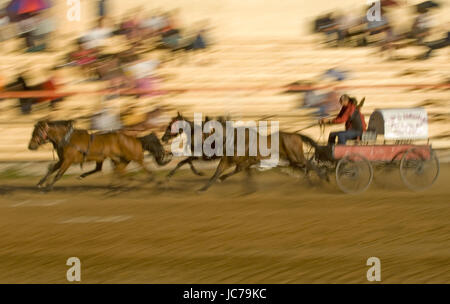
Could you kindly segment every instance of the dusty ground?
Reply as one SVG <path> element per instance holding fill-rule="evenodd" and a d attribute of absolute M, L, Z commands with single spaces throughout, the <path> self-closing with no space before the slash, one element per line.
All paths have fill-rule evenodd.
<path fill-rule="evenodd" d="M 42 193 L 33 188 L 38 177 L 0 179 L 0 283 L 66 283 L 66 260 L 73 256 L 81 258 L 83 283 L 366 283 L 366 260 L 372 256 L 380 258 L 382 283 L 450 283 L 450 205 L 449 194 L 450 166 L 442 165 L 441 176 L 434 187 L 422 193 L 411 192 L 403 187 L 397 174 L 383 174 L 376 171 L 376 179 L 368 191 L 358 197 L 341 194 L 333 184 L 315 188 L 307 187 L 302 179 L 297 179 L 274 172 L 262 172 L 257 175 L 258 192 L 245 196 L 241 195 L 245 189 L 244 176 L 237 176 L 224 183 L 213 186 L 209 192 L 199 195 L 194 192 L 207 179 L 191 175 L 188 171 L 181 172 L 170 182 L 168 190 L 163 190 L 153 184 L 118 194 L 108 193 L 109 176 L 103 175 L 80 181 L 70 176 L 62 180 L 51 193 Z"/>

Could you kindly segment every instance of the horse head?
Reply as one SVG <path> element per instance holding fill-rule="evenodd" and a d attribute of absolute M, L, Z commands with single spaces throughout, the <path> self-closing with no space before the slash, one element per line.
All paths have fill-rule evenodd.
<path fill-rule="evenodd" d="M 67 133 L 73 128 L 74 121 L 72 120 L 55 121 L 41 120 L 36 123 L 33 130 L 32 136 L 29 143 L 28 148 L 30 150 L 36 150 L 40 146 L 51 141 L 56 142 L 62 140 Z"/>
<path fill-rule="evenodd" d="M 37 122 L 34 127 L 30 141 L 28 147 L 29 150 L 36 150 L 39 146 L 49 142 L 48 132 L 49 128 L 50 128 L 47 120 L 43 120 L 38 122 Z"/>
<path fill-rule="evenodd" d="M 180 128 L 176 128 L 176 123 L 182 121 L 188 121 L 178 112 L 176 117 L 173 117 L 170 122 L 166 129 L 164 134 L 161 139 L 163 142 L 167 143 L 170 139 L 175 137 L 179 135 L 181 131 L 180 132 Z"/>

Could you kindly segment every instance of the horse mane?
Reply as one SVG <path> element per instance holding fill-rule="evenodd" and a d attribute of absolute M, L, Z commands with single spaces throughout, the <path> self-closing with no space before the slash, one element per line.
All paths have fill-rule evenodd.
<path fill-rule="evenodd" d="M 74 124 L 74 120 L 59 120 L 51 121 L 45 120 L 41 120 L 37 122 L 36 125 L 40 125 L 41 124 L 46 123 L 50 126 L 62 126 L 69 127 Z"/>

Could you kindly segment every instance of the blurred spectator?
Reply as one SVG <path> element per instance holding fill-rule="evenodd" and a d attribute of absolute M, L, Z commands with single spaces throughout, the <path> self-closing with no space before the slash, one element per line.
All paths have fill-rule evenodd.
<path fill-rule="evenodd" d="M 410 35 L 410 38 L 412 38 L 416 39 L 419 44 L 422 44 L 425 38 L 430 34 L 430 30 L 432 26 L 432 22 L 431 17 L 428 11 L 428 9 L 424 8 L 420 8 L 422 9 L 418 9 L 418 14 L 414 21 Z"/>
<path fill-rule="evenodd" d="M 70 62 L 69 65 L 74 65 L 78 66 L 83 67 L 96 61 L 97 59 L 97 53 L 95 49 L 92 49 L 86 48 L 86 43 L 85 43 L 80 39 L 77 44 L 78 44 L 78 49 L 69 55 L 70 59 L 69 58 Z"/>
<path fill-rule="evenodd" d="M 10 18 L 7 14 L 6 10 L 2 9 L 4 10 L 0 10 L 0 42 L 3 41 L 7 40 L 14 37 L 15 35 L 15 29 L 11 28 Z"/>
<path fill-rule="evenodd" d="M 314 113 L 319 117 L 324 117 L 329 116 L 331 112 L 339 110 L 340 107 L 339 100 L 341 93 L 339 90 L 334 87 L 335 84 L 348 78 L 348 72 L 341 70 L 337 68 L 333 68 L 326 71 L 320 78 L 326 81 L 326 84 L 330 86 L 330 89 L 325 90 L 313 88 L 304 91 L 303 105 L 302 108 L 317 108 L 317 111 Z M 312 86 L 314 84 L 310 83 L 308 84 Z"/>
<path fill-rule="evenodd" d="M 107 14 L 107 0 L 98 0 L 98 18 L 104 20 Z"/>
<path fill-rule="evenodd" d="M 425 45 L 428 49 L 428 50 L 425 54 L 418 58 L 423 59 L 428 59 L 431 55 L 433 51 L 439 49 L 444 48 L 448 46 L 450 46 L 450 30 L 447 34 L 446 38 L 441 39 L 425 43 Z"/>
<path fill-rule="evenodd" d="M 18 31 L 19 36 L 25 38 L 26 47 L 29 49 L 33 48 L 35 46 L 34 41 L 33 32 L 36 28 L 36 14 L 28 14 L 28 16 L 24 19 L 19 21 L 18 23 L 19 33 Z"/>
<path fill-rule="evenodd" d="M 312 89 L 305 91 L 302 108 L 317 108 L 315 115 L 319 117 L 325 117 L 330 115 L 330 113 L 339 109 L 339 102 L 340 92 L 334 89 L 321 93 L 321 90 L 315 89 Z"/>
<path fill-rule="evenodd" d="M 159 12 L 155 11 L 152 15 L 142 21 L 140 25 L 141 29 L 142 29 L 147 32 L 145 36 L 154 36 L 160 34 L 163 29 L 166 28 L 167 24 L 165 18 L 160 15 Z"/>
<path fill-rule="evenodd" d="M 327 38 L 326 43 L 331 43 L 338 40 L 340 35 L 339 27 L 337 18 L 332 14 L 334 13 L 330 13 L 322 17 L 317 18 L 315 21 L 315 31 L 325 33 L 325 34 Z"/>
<path fill-rule="evenodd" d="M 33 46 L 28 50 L 31 52 L 40 51 L 46 49 L 48 44 L 50 34 L 55 30 L 55 25 L 53 17 L 46 12 L 41 12 L 36 15 L 35 24 L 35 28 L 32 30 L 31 35 L 33 42 Z"/>
<path fill-rule="evenodd" d="M 161 34 L 163 43 L 166 47 L 173 49 L 175 49 L 179 46 L 179 42 L 181 38 L 180 31 L 177 24 L 175 20 L 176 16 L 175 15 L 177 11 L 173 11 L 164 15 L 165 24 L 164 22 L 165 27 L 163 29 Z"/>
<path fill-rule="evenodd" d="M 138 10 L 136 11 L 132 11 L 125 17 L 120 26 L 120 30 L 122 34 L 124 34 L 129 41 L 137 41 L 139 40 L 140 26 L 140 21 L 141 23 L 139 16 L 140 11 Z"/>
<path fill-rule="evenodd" d="M 341 70 L 337 68 L 330 68 L 332 69 L 328 69 L 323 75 L 322 78 L 330 77 L 335 79 L 338 81 L 342 81 L 348 78 L 347 73 L 349 72 Z"/>
<path fill-rule="evenodd" d="M 8 15 L 7 14 L 6 10 L 2 9 L 1 11 L 0 9 L 0 27 L 2 27 L 8 25 L 10 23 L 10 19 Z"/>
<path fill-rule="evenodd" d="M 206 38 L 206 28 L 202 27 L 200 29 L 194 37 L 194 38 L 190 44 L 186 47 L 186 50 L 191 50 L 193 51 L 206 49 L 207 45 Z"/>
<path fill-rule="evenodd" d="M 134 83 L 134 87 L 139 90 L 151 91 L 150 92 L 142 93 L 137 96 L 152 96 L 157 95 L 157 92 L 151 92 L 152 90 L 156 90 L 157 79 L 154 74 L 155 69 L 159 66 L 160 62 L 157 60 L 140 60 L 135 62 L 134 62 L 125 67 L 125 71 L 127 76 L 132 79 Z"/>
<path fill-rule="evenodd" d="M 120 91 L 123 87 L 124 84 L 123 79 L 120 75 L 116 75 L 111 77 L 108 87 L 109 92 L 102 97 L 100 105 L 100 110 L 93 114 L 91 118 L 91 129 L 102 131 L 106 131 L 117 130 L 122 128 L 122 126 L 119 113 L 114 113 L 113 108 L 112 100 L 121 97 Z"/>
<path fill-rule="evenodd" d="M 84 46 L 88 49 L 95 49 L 104 46 L 104 40 L 108 38 L 112 35 L 112 29 L 104 26 L 104 24 L 103 19 L 99 19 L 97 25 L 86 33 L 81 39 L 84 44 Z"/>

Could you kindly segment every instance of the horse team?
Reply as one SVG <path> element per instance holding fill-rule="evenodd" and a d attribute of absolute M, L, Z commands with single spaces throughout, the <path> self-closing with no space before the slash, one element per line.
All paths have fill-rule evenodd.
<path fill-rule="evenodd" d="M 40 145 L 51 143 L 58 156 L 58 161 L 49 165 L 48 171 L 42 179 L 38 182 L 37 186 L 46 190 L 51 190 L 53 186 L 73 163 L 82 166 L 84 162 L 96 162 L 96 168 L 80 175 L 79 178 L 84 178 L 90 175 L 101 171 L 104 160 L 109 158 L 113 163 L 114 173 L 123 178 L 127 165 L 132 161 L 136 162 L 149 176 L 149 180 L 153 180 L 152 172 L 144 165 L 144 152 L 148 151 L 153 157 L 159 166 L 164 166 L 172 160 L 172 152 L 166 152 L 161 142 L 154 133 L 141 137 L 129 135 L 123 130 L 104 132 L 91 133 L 83 129 L 76 129 L 72 120 L 62 120 L 60 121 L 39 121 L 35 126 L 28 146 L 29 150 L 37 150 Z M 250 132 L 258 132 L 246 128 L 245 154 L 239 157 L 237 153 L 232 156 L 208 156 L 204 154 L 200 156 L 188 156 L 177 164 L 169 173 L 166 178 L 172 177 L 178 169 L 188 163 L 193 173 L 200 176 L 204 174 L 196 170 L 193 163 L 198 160 L 211 161 L 219 159 L 219 163 L 214 174 L 204 186 L 198 191 L 205 191 L 217 180 L 222 181 L 231 176 L 243 171 L 247 173 L 249 179 L 251 175 L 251 168 L 258 165 L 262 160 L 269 158 L 260 154 L 259 147 L 255 156 L 249 154 L 250 144 L 248 140 Z M 289 167 L 300 170 L 307 176 L 309 171 L 315 171 L 320 178 L 327 179 L 327 175 L 316 167 L 312 159 L 305 156 L 304 145 L 308 145 L 315 150 L 318 146 L 312 139 L 302 134 L 294 133 L 278 132 L 279 140 L 279 159 L 278 166 L 284 163 Z M 182 134 L 183 130 L 174 128 L 173 124 L 180 121 L 188 122 L 191 126 L 195 124 L 178 113 L 177 117 L 172 118 L 161 139 L 165 143 Z M 273 134 L 268 134 L 266 140 L 270 145 Z M 193 138 L 190 139 L 190 151 L 194 151 Z M 224 174 L 225 171 L 234 166 L 234 170 L 230 173 Z M 206 123 L 210 119 L 206 117 L 202 123 Z M 224 119 L 218 119 L 220 123 L 225 124 Z M 52 180 L 48 179 L 56 172 Z M 185 134 L 190 137 L 194 134 Z M 239 127 L 235 127 L 235 133 Z"/>

